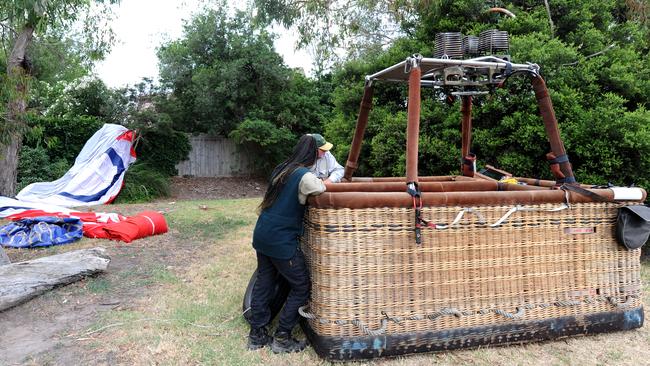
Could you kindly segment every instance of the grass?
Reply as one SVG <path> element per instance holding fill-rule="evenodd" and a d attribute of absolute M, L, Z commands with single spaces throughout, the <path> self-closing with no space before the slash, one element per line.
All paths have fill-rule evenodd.
<path fill-rule="evenodd" d="M 209 240 L 220 239 L 228 232 L 234 229 L 251 223 L 255 216 L 250 211 L 254 212 L 255 207 L 249 203 L 257 201 L 243 200 L 247 203 L 244 208 L 239 201 L 231 200 L 225 200 L 223 201 L 194 201 L 178 202 L 175 210 L 170 213 L 168 218 L 169 226 L 178 229 L 178 238 L 184 240 Z M 250 212 L 240 212 L 243 209 Z"/>
<path fill-rule="evenodd" d="M 158 264 L 153 266 L 151 270 L 151 276 L 154 282 L 154 283 L 158 283 L 177 284 L 179 281 L 178 277 L 174 273 L 170 271 L 161 264 Z"/>
<path fill-rule="evenodd" d="M 255 255 L 251 245 L 251 235 L 256 216 L 255 210 L 260 199 L 179 202 L 166 205 L 170 234 L 151 238 L 144 245 L 159 245 L 162 257 L 143 258 L 141 266 L 115 272 L 112 278 L 99 277 L 87 280 L 86 287 L 89 292 L 106 295 L 129 286 L 145 293 L 134 298 L 128 307 L 105 312 L 100 320 L 84 331 L 86 340 L 81 341 L 88 353 L 118 354 L 118 363 L 141 365 L 157 364 L 162 365 L 198 364 L 209 365 L 324 365 L 329 363 L 320 359 L 311 348 L 301 354 L 275 355 L 266 349 L 250 352 L 245 349 L 248 326 L 241 314 L 242 297 L 251 274 L 255 268 Z M 650 359 L 650 331 L 645 327 L 635 331 L 571 338 L 563 340 L 506 347 L 484 347 L 479 349 L 366 361 L 354 365 L 384 365 L 409 366 L 437 364 L 446 365 L 470 364 L 481 365 L 570 365 L 574 364 L 597 365 L 636 365 L 641 360 Z M 643 261 L 644 301 L 648 303 L 650 286 L 650 263 Z M 124 246 L 118 253 L 125 256 L 139 258 L 143 252 L 136 246 Z M 172 257 L 177 263 L 171 266 L 165 260 Z"/>
<path fill-rule="evenodd" d="M 86 289 L 92 293 L 96 294 L 105 293 L 109 291 L 111 287 L 110 281 L 104 278 L 100 277 L 95 277 L 89 279 L 86 284 Z"/>
<path fill-rule="evenodd" d="M 158 363 L 162 365 L 193 364 L 240 365 L 263 364 L 278 365 L 322 363 L 312 350 L 301 354 L 291 355 L 289 359 L 264 352 L 249 352 L 245 350 L 247 325 L 241 314 L 241 305 L 244 290 L 255 267 L 255 255 L 250 243 L 252 228 L 256 218 L 255 210 L 259 199 L 230 201 L 194 201 L 177 203 L 168 216 L 169 225 L 173 230 L 174 240 L 203 241 L 209 243 L 205 253 L 180 276 L 172 273 L 163 266 L 154 266 L 152 279 L 162 285 L 155 296 L 155 300 L 139 303 L 136 311 L 114 311 L 107 313 L 101 321 L 89 328 L 90 332 L 96 331 L 105 341 L 104 348 L 122 351 L 122 357 L 130 363 L 141 364 Z"/>

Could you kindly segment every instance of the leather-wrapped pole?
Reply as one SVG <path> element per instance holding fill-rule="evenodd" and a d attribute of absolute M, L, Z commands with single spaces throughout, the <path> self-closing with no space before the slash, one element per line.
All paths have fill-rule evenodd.
<path fill-rule="evenodd" d="M 450 181 L 475 181 L 481 179 L 467 177 L 463 176 L 425 176 L 423 177 L 418 177 L 419 182 L 427 182 Z M 351 182 L 405 182 L 407 178 L 403 177 L 353 177 Z"/>
<path fill-rule="evenodd" d="M 472 192 L 421 192 L 421 199 L 424 206 L 471 206 L 530 205 L 550 203 L 565 203 L 567 194 L 571 203 L 584 203 L 597 202 L 588 196 L 572 192 L 566 192 L 562 190 L 545 190 L 539 190 Z M 311 196 L 308 201 L 313 208 L 349 208 L 353 209 L 368 208 L 395 207 L 413 208 L 413 199 L 407 192 L 325 192 L 318 196 Z M 614 192 L 610 189 L 589 189 L 594 193 L 607 199 L 614 199 Z M 647 195 L 644 190 L 641 199 L 637 202 L 643 202 Z"/>
<path fill-rule="evenodd" d="M 472 126 L 471 114 L 472 112 L 472 95 L 463 95 L 461 98 L 461 128 L 462 134 L 461 157 L 461 164 L 460 171 L 463 176 L 474 177 L 476 170 L 476 156 L 470 152 L 471 148 Z"/>
<path fill-rule="evenodd" d="M 561 137 L 557 121 L 549 93 L 545 83 L 542 77 L 538 75 L 532 78 L 532 86 L 535 93 L 541 115 L 550 144 L 552 152 L 556 157 L 566 156 L 566 152 Z M 574 176 L 571 164 L 567 158 L 567 161 L 560 163 L 560 169 L 568 183 L 573 183 Z"/>
<path fill-rule="evenodd" d="M 366 82 L 363 97 L 361 101 L 356 127 L 347 161 L 345 166 L 344 175 L 345 180 L 350 181 L 352 176 L 358 167 L 358 161 L 364 134 L 367 124 L 370 111 L 372 108 L 373 88 L 371 82 Z"/>
<path fill-rule="evenodd" d="M 470 153 L 470 149 L 472 136 L 472 122 L 471 118 L 472 110 L 472 95 L 465 95 L 461 97 L 461 110 L 462 118 L 461 122 L 462 126 L 462 143 L 461 158 L 466 157 Z"/>
<path fill-rule="evenodd" d="M 406 149 L 406 183 L 418 183 L 418 149 L 419 133 L 420 111 L 421 97 L 420 93 L 421 75 L 421 69 L 417 58 L 408 59 L 412 64 L 409 76 L 408 114 Z"/>
<path fill-rule="evenodd" d="M 542 187 L 502 183 L 495 181 L 478 180 L 474 181 L 469 180 L 465 181 L 451 181 L 447 182 L 443 181 L 438 182 L 434 181 L 424 181 L 420 178 L 419 188 L 421 192 L 457 192 L 480 191 L 540 190 L 549 189 L 551 187 Z M 404 182 L 353 182 L 351 183 L 332 183 L 326 184 L 326 192 L 404 192 Z"/>

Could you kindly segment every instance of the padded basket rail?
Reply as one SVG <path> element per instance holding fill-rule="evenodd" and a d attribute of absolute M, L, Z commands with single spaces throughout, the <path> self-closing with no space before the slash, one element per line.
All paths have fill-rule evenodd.
<path fill-rule="evenodd" d="M 580 203 L 563 208 L 554 203 L 525 206 L 525 210 L 512 210 L 513 206 L 448 207 L 424 207 L 422 217 L 438 225 L 422 229 L 422 243 L 419 247 L 414 240 L 413 209 L 393 207 L 352 209 L 346 208 L 309 208 L 305 217 L 305 229 L 302 245 L 311 273 L 312 293 L 309 305 L 303 309 L 306 331 L 319 354 L 330 359 L 349 359 L 544 339 L 569 335 L 637 328 L 643 324 L 640 273 L 640 250 L 627 250 L 615 242 L 615 228 L 618 203 Z"/>

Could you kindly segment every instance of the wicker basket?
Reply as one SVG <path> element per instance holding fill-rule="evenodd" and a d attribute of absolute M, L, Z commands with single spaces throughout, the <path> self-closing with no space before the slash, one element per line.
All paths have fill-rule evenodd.
<path fill-rule="evenodd" d="M 384 207 L 352 209 L 311 207 L 307 212 L 302 247 L 309 264 L 312 283 L 311 301 L 302 314 L 308 318 L 304 328 L 319 355 L 329 359 L 350 359 L 527 341 L 640 327 L 643 322 L 641 295 L 639 249 L 630 251 L 617 244 L 614 236 L 618 203 L 579 203 L 558 211 L 558 203 L 527 206 L 514 211 L 512 206 L 446 207 L 423 207 L 422 216 L 441 226 L 422 228 L 422 245 L 414 243 L 413 208 Z"/>

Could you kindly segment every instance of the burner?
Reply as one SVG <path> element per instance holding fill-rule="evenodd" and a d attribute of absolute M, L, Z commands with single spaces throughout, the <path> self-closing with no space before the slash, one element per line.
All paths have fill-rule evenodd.
<path fill-rule="evenodd" d="M 447 32 L 445 33 L 440 33 L 436 34 L 435 38 L 435 42 L 434 57 L 437 58 L 463 59 L 463 49 L 462 34 L 459 32 Z"/>
<path fill-rule="evenodd" d="M 509 37 L 507 31 L 500 31 L 496 29 L 492 29 L 481 32 L 479 38 L 479 51 L 489 54 L 493 54 L 509 50 Z"/>

